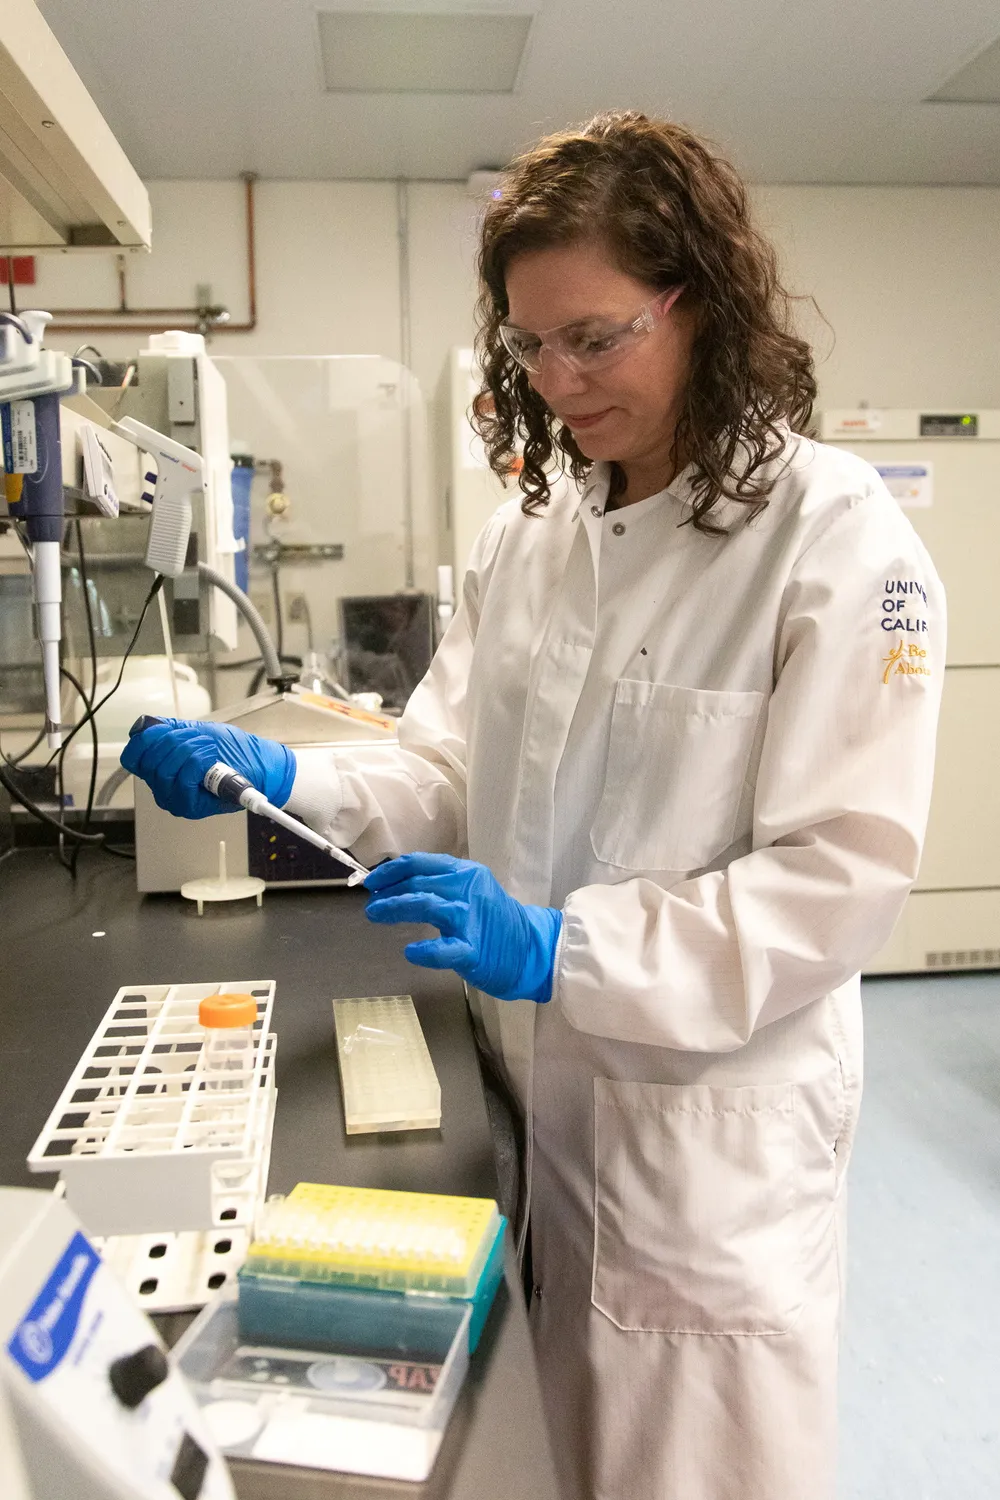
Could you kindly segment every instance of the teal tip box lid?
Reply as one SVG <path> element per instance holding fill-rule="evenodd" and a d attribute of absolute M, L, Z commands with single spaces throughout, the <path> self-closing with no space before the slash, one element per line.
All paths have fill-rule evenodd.
<path fill-rule="evenodd" d="M 242 1338 L 266 1345 L 283 1344 L 314 1349 L 352 1345 L 361 1350 L 412 1348 L 431 1335 L 435 1306 L 462 1303 L 472 1306 L 468 1337 L 470 1354 L 476 1349 L 504 1272 L 505 1217 L 499 1215 L 473 1291 L 461 1295 L 427 1290 L 384 1289 L 311 1279 L 308 1274 L 292 1274 L 247 1262 L 238 1273 L 239 1323 Z"/>

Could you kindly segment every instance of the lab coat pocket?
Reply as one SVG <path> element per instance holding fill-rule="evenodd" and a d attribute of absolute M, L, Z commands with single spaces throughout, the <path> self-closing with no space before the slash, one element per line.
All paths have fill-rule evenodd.
<path fill-rule="evenodd" d="M 597 1078 L 595 1082 L 595 1234 L 592 1303 L 622 1330 L 705 1335 L 778 1335 L 791 1329 L 803 1303 L 803 1275 L 796 1226 L 795 1086 L 788 1084 L 728 1088 L 622 1083 Z"/>
<path fill-rule="evenodd" d="M 763 693 L 704 690 L 623 678 L 617 682 L 603 795 L 590 835 L 596 858 L 625 869 L 687 871 L 703 868 L 734 842 L 745 780 L 764 699 Z"/>

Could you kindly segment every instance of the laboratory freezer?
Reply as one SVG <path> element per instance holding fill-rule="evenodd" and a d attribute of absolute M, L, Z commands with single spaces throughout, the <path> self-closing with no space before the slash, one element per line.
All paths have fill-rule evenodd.
<path fill-rule="evenodd" d="M 877 468 L 926 545 L 946 588 L 948 607 L 948 641 L 933 798 L 924 853 L 918 879 L 889 943 L 867 968 L 872 974 L 1000 967 L 1000 633 L 994 620 L 1000 577 L 1000 410 L 830 410 L 820 417 L 821 440 L 853 451 Z"/>

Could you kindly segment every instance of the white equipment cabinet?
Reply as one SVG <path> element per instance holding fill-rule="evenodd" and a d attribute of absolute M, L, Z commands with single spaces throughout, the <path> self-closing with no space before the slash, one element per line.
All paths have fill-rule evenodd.
<path fill-rule="evenodd" d="M 828 411 L 821 416 L 821 440 L 851 450 L 878 468 L 928 549 L 946 588 L 948 608 L 948 644 L 933 800 L 921 871 L 891 940 L 867 969 L 872 973 L 1000 968 L 1000 782 L 996 773 L 1000 733 L 1000 634 L 992 618 L 1000 589 L 1000 410 L 937 410 Z"/>

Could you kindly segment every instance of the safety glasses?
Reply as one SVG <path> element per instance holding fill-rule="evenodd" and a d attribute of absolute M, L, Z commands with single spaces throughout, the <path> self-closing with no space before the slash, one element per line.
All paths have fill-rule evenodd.
<path fill-rule="evenodd" d="M 585 373 L 605 369 L 621 360 L 643 339 L 648 336 L 666 315 L 683 290 L 682 285 L 662 293 L 641 307 L 635 315 L 621 324 L 601 318 L 580 319 L 546 331 L 533 333 L 507 323 L 500 324 L 499 334 L 505 348 L 513 360 L 530 374 L 541 374 L 543 351 L 547 350 L 575 372 Z"/>

